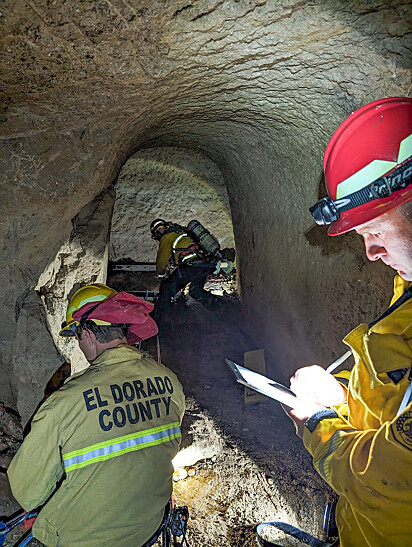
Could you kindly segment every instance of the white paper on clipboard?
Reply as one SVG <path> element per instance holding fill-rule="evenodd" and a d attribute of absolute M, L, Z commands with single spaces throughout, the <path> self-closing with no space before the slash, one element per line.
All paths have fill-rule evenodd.
<path fill-rule="evenodd" d="M 225 358 L 226 363 L 238 382 L 258 392 L 282 403 L 290 408 L 295 408 L 303 403 L 293 394 L 293 392 L 281 384 L 274 381 L 260 374 L 235 363 L 235 362 Z"/>

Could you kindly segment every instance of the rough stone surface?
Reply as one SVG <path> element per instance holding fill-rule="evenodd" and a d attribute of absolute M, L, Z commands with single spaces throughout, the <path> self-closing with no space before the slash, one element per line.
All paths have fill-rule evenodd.
<path fill-rule="evenodd" d="M 42 304 L 34 288 L 59 253 L 69 253 L 72 266 L 80 265 L 76 275 L 69 273 L 67 285 L 56 288 L 57 298 L 64 302 L 79 281 L 102 280 L 108 222 L 100 251 L 95 254 L 93 238 L 85 239 L 85 245 L 70 242 L 72 218 L 116 180 L 125 161 L 141 148 L 176 147 L 200 151 L 218 165 L 227 186 L 235 238 L 244 309 L 251 340 L 266 350 L 271 369 L 284 382 L 296 367 L 312 360 L 325 364 L 344 351 L 339 339 L 357 323 L 375 318 L 389 300 L 392 272 L 381 265 L 367 263 L 359 240 L 351 234 L 329 241 L 324 230 L 314 229 L 307 209 L 319 196 L 322 154 L 333 131 L 355 109 L 377 98 L 410 94 L 411 71 L 410 8 L 409 1 L 269 0 L 151 0 L 99 0 L 93 1 L 5 0 L 1 5 L 1 178 L 0 238 L 3 244 L 0 277 L 0 297 L 2 302 L 0 399 L 27 418 L 48 378 L 61 361 L 48 330 Z M 53 286 L 53 277 L 40 286 Z M 80 262 L 82 252 L 91 259 Z M 143 194 L 150 195 L 149 182 Z"/>
<path fill-rule="evenodd" d="M 351 111 L 378 97 L 409 94 L 411 77 L 410 9 L 408 1 L 368 2 L 243 0 L 236 2 L 217 0 L 130 1 L 64 2 L 9 0 L 2 4 L 1 30 L 3 49 L 0 64 L 2 75 L 2 144 L 1 155 L 2 189 L 8 194 L 1 207 L 3 253 L 0 281 L 5 317 L 1 326 L 3 367 L 10 371 L 13 342 L 16 335 L 15 309 L 70 235 L 70 221 L 82 207 L 116 179 L 124 162 L 141 147 L 175 146 L 202 150 L 220 167 L 227 186 L 238 254 L 238 265 L 244 299 L 253 327 L 285 376 L 300 362 L 314 359 L 324 362 L 342 351 L 339 340 L 358 320 L 372 318 L 388 299 L 386 271 L 361 263 L 361 251 L 353 251 L 343 237 L 332 250 L 324 252 L 323 236 L 310 245 L 304 235 L 312 225 L 307 210 L 316 198 L 323 150 L 333 131 Z M 10 377 L 2 379 L 2 400 L 10 399 Z M 380 298 L 371 305 L 371 287 L 381 286 Z"/>
<path fill-rule="evenodd" d="M 114 190 L 110 188 L 83 207 L 73 220 L 73 228 L 69 238 L 61 247 L 55 258 L 40 276 L 36 288 L 42 298 L 47 314 L 47 323 L 54 342 L 60 353 L 71 366 L 72 373 L 77 372 L 88 366 L 87 362 L 74 339 L 59 336 L 62 321 L 65 319 L 68 302 L 72 296 L 82 285 L 92 283 L 105 283 L 107 274 L 108 254 L 108 244 L 112 212 L 115 196 Z"/>
<path fill-rule="evenodd" d="M 30 291 L 19 313 L 17 325 L 17 333 L 14 344 L 13 353 L 13 388 L 17 402 L 17 409 L 21 417 L 23 425 L 27 423 L 43 397 L 46 383 L 60 365 L 62 360 L 54 345 L 47 328 L 46 314 L 40 298 L 35 291 Z"/>
<path fill-rule="evenodd" d="M 221 248 L 234 246 L 233 230 L 230 209 L 225 182 L 219 169 L 212 161 L 199 152 L 172 148 L 160 148 L 140 151 L 127 161 L 121 171 L 115 187 L 116 195 L 110 238 L 110 259 L 114 261 L 129 258 L 139 262 L 155 262 L 158 243 L 151 239 L 149 229 L 151 221 L 158 217 L 184 225 L 196 218 L 220 241 Z"/>

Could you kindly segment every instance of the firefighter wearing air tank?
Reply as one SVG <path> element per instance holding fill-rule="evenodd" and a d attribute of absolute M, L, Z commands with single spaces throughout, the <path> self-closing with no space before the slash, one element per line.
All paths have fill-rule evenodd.
<path fill-rule="evenodd" d="M 181 437 L 180 427 L 184 411 L 184 397 L 181 385 L 173 371 L 145 356 L 132 345 L 157 333 L 157 325 L 149 315 L 154 305 L 127 293 L 117 292 L 104 285 L 95 284 L 83 287 L 74 294 L 69 304 L 66 319 L 59 334 L 68 337 L 76 337 L 80 348 L 90 363 L 88 368 L 69 377 L 63 386 L 45 401 L 34 417 L 30 431 L 9 467 L 8 473 L 13 494 L 24 509 L 29 510 L 44 504 L 33 526 L 33 536 L 48 546 L 136 546 L 145 544 L 159 529 L 172 493 L 172 460 L 178 451 Z"/>
<path fill-rule="evenodd" d="M 199 221 L 193 220 L 185 227 L 160 219 L 156 219 L 151 224 L 150 229 L 152 238 L 159 242 L 159 246 L 156 260 L 156 268 L 158 276 L 162 278 L 155 313 L 155 317 L 160 327 L 166 321 L 171 309 L 171 300 L 179 291 L 189 284 L 189 295 L 209 309 L 213 309 L 219 301 L 217 297 L 204 289 L 204 285 L 209 275 L 216 271 L 229 273 L 233 267 L 234 249 L 226 249 L 221 252 L 219 243 L 210 232 L 201 225 Z M 224 263 L 221 258 L 225 258 Z"/>
<path fill-rule="evenodd" d="M 307 405 L 291 410 L 290 414 L 318 472 L 339 495 L 336 517 L 341 547 L 402 547 L 412 543 L 412 294 L 412 98 L 390 98 L 376 101 L 351 114 L 336 131 L 326 149 L 324 160 L 325 180 L 329 196 L 312 207 L 311 211 L 318 224 L 330 224 L 329 235 L 335 236 L 354 230 L 363 237 L 367 256 L 372 261 L 380 260 L 398 272 L 394 281 L 394 296 L 387 312 L 370 324 L 360 324 L 343 341 L 351 348 L 355 363 L 352 370 L 337 374 L 335 378 L 316 365 L 299 369 L 291 380 L 291 388 Z"/>

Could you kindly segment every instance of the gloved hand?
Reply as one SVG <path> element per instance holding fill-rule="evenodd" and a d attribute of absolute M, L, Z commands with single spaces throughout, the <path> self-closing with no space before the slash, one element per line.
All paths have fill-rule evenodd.
<path fill-rule="evenodd" d="M 330 407 L 344 403 L 347 397 L 347 391 L 332 375 L 328 373 L 321 367 L 317 365 L 304 367 L 297 370 L 290 380 L 290 388 L 299 399 L 326 407 Z"/>
<path fill-rule="evenodd" d="M 283 405 L 281 405 L 286 414 L 291 418 L 294 423 L 297 435 L 302 438 L 303 436 L 304 425 L 307 420 L 317 412 L 322 410 L 326 410 L 326 407 L 320 405 L 315 403 L 309 402 L 303 402 L 293 410 Z"/>
<path fill-rule="evenodd" d="M 230 261 L 226 260 L 226 261 L 219 260 L 216 265 L 216 270 L 212 273 L 217 274 L 221 273 L 219 272 L 221 271 L 226 274 L 230 274 L 233 269 L 234 263 Z"/>

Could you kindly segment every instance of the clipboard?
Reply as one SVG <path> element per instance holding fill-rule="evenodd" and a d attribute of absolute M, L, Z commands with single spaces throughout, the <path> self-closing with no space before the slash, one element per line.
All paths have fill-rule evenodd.
<path fill-rule="evenodd" d="M 235 377 L 236 381 L 243 385 L 248 387 L 268 397 L 278 401 L 290 408 L 295 408 L 302 404 L 302 401 L 297 398 L 292 391 L 281 384 L 242 366 L 229 359 L 224 359 L 227 365 Z"/>

